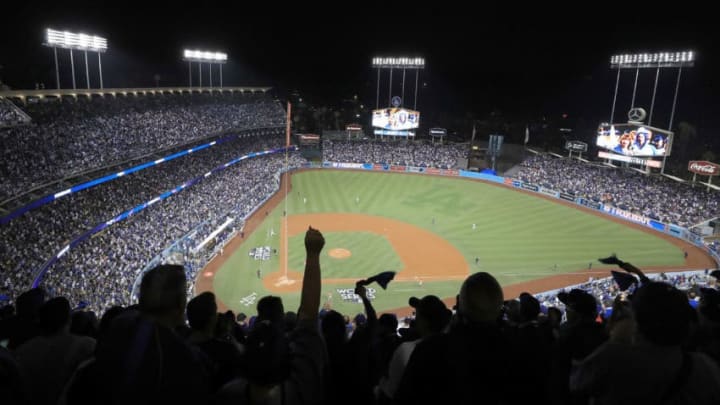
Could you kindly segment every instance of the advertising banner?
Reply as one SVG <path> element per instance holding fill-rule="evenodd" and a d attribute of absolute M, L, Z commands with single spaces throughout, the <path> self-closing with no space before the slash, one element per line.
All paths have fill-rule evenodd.
<path fill-rule="evenodd" d="M 542 187 L 544 188 L 540 188 L 540 192 L 543 194 L 555 197 L 557 198 L 559 195 L 560 194 L 556 191 L 549 189 Z"/>
<path fill-rule="evenodd" d="M 604 211 L 615 216 L 621 217 L 632 221 L 641 223 L 646 225 L 650 225 L 650 219 L 642 215 L 634 213 L 612 206 L 606 206 L 602 207 Z"/>
<path fill-rule="evenodd" d="M 537 192 L 539 190 L 538 186 L 528 183 L 521 183 L 521 188 Z"/>
<path fill-rule="evenodd" d="M 688 166 L 689 171 L 700 175 L 709 176 L 717 176 L 720 172 L 720 165 L 707 161 L 689 161 Z"/>

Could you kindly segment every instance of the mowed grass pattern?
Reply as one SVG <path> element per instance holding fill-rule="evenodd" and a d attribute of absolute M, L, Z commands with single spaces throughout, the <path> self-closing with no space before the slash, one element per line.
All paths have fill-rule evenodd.
<path fill-rule="evenodd" d="M 287 210 L 290 215 L 309 213 L 360 213 L 397 219 L 434 232 L 454 245 L 463 255 L 472 271 L 489 271 L 503 284 L 509 284 L 587 268 L 590 263 L 598 266 L 596 259 L 613 253 L 641 267 L 684 264 L 683 252 L 674 245 L 658 237 L 546 199 L 507 188 L 474 181 L 417 175 L 323 170 L 305 172 L 293 175 L 293 187 L 287 202 Z M 253 292 L 261 296 L 268 294 L 257 279 L 254 268 L 261 266 L 265 272 L 277 270 L 279 265 L 276 257 L 262 264 L 247 257 L 250 248 L 267 244 L 278 248 L 282 212 L 286 206 L 282 203 L 217 273 L 214 284 L 217 293 L 231 308 L 236 309 L 238 299 Z M 387 292 L 380 291 L 375 303 L 379 309 L 406 306 L 409 295 L 436 294 L 443 297 L 451 297 L 457 293 L 460 281 L 428 282 L 421 285 L 411 282 L 392 282 Z M 386 255 L 371 254 L 363 259 L 363 266 L 383 270 L 390 264 Z M 290 243 L 291 268 L 305 254 L 299 239 Z M 353 313 L 362 308 L 354 304 L 339 304 L 337 295 L 332 303 L 335 308 Z M 331 269 L 333 260 L 324 255 L 321 265 L 334 275 L 324 272 L 324 278 L 337 277 Z M 287 309 L 297 308 L 297 294 L 287 294 Z M 324 293 L 333 291 L 336 286 L 324 286 Z M 366 274 L 363 269 L 356 269 L 353 274 Z M 353 251 L 353 257 L 359 259 L 360 254 Z M 276 235 L 271 236 L 271 227 Z"/>

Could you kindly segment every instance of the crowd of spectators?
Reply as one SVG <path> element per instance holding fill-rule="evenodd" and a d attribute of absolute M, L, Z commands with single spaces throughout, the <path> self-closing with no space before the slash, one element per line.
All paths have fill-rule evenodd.
<path fill-rule="evenodd" d="M 7 127 L 12 127 L 17 125 L 24 124 L 28 122 L 27 117 L 19 113 L 17 108 L 11 102 L 4 98 L 0 98 L 0 128 Z"/>
<path fill-rule="evenodd" d="M 323 140 L 323 160 L 330 162 L 365 163 L 400 165 L 449 169 L 457 168 L 457 159 L 467 157 L 467 144 L 434 144 L 423 141 L 389 141 L 385 142 L 354 140 L 341 141 L 335 140 Z"/>
<path fill-rule="evenodd" d="M 305 235 L 306 258 L 298 312 L 287 311 L 280 297 L 266 296 L 257 301 L 256 314 L 219 313 L 215 295 L 207 291 L 187 301 L 187 272 L 181 265 L 160 265 L 143 275 L 138 305 L 115 305 L 100 316 L 87 308 L 72 310 L 72 301 L 37 288 L 23 293 L 14 305 L 0 310 L 0 381 L 0 394 L 6 404 L 174 403 L 211 404 L 527 404 L 620 404 L 655 403 L 708 405 L 720 402 L 720 293 L 712 281 L 699 290 L 703 297 L 692 307 L 683 288 L 719 277 L 720 273 L 669 276 L 654 282 L 632 265 L 614 258 L 636 287 L 613 301 L 611 317 L 605 316 L 596 297 L 586 291 L 607 287 L 596 282 L 552 295 L 559 305 L 548 307 L 529 292 L 507 298 L 496 279 L 485 271 L 467 276 L 451 309 L 436 296 L 410 297 L 407 303 L 416 310 L 409 323 L 398 329 L 398 318 L 390 312 L 378 315 L 361 281 L 354 290 L 364 309 L 352 319 L 326 305 L 321 309 L 321 253 L 326 243 L 320 231 L 310 228 Z"/>
<path fill-rule="evenodd" d="M 283 146 L 283 137 L 277 134 L 273 136 L 255 137 L 239 137 L 235 139 L 135 173 L 84 191 L 66 196 L 38 209 L 30 211 L 0 227 L 0 239 L 4 240 L 0 247 L 0 266 L 6 276 L 0 286 L 0 292 L 13 296 L 29 286 L 36 271 L 51 257 L 59 252 L 66 244 L 86 231 L 130 209 L 207 172 L 233 159 L 253 151 L 265 150 Z M 167 223 L 171 229 L 175 224 Z"/>
<path fill-rule="evenodd" d="M 154 95 L 83 98 L 42 99 L 19 106 L 32 118 L 32 124 L 5 128 L 0 125 L 0 180 L 0 201 L 19 194 L 32 187 L 79 173 L 121 162 L 157 151 L 234 130 L 264 127 L 284 127 L 285 112 L 279 103 L 262 94 L 214 94 Z"/>
<path fill-rule="evenodd" d="M 133 283 L 147 263 L 166 248 L 203 222 L 216 222 L 228 217 L 243 218 L 252 211 L 259 203 L 278 190 L 279 185 L 274 175 L 284 167 L 284 155 L 277 155 L 251 159 L 241 162 L 184 190 L 162 202 L 157 203 L 87 240 L 71 250 L 49 269 L 41 284 L 53 295 L 63 295 L 76 302 L 82 300 L 95 310 L 101 310 L 113 305 L 129 305 Z M 301 161 L 294 155 L 290 164 L 296 165 Z"/>
<path fill-rule="evenodd" d="M 716 284 L 716 279 L 709 275 L 709 270 L 703 271 L 683 272 L 675 274 L 656 273 L 647 275 L 649 279 L 669 284 L 685 292 L 691 305 L 695 307 L 702 294 L 700 289 L 707 288 L 713 288 Z M 582 290 L 595 297 L 601 314 L 608 316 L 612 313 L 612 308 L 617 299 L 627 299 L 633 289 L 624 292 L 611 277 L 596 279 L 591 278 L 588 282 L 571 287 Z M 564 311 L 564 305 L 557 297 L 557 292 L 537 293 L 535 296 L 539 301 L 545 313 L 547 308 L 556 307 Z"/>
<path fill-rule="evenodd" d="M 523 161 L 521 170 L 515 176 L 519 180 L 610 205 L 666 223 L 671 223 L 686 227 L 720 216 L 720 194 L 716 191 L 708 191 L 703 187 L 693 187 L 689 184 L 676 182 L 660 176 L 647 176 L 632 170 L 585 163 L 579 161 L 545 155 L 534 155 Z"/>

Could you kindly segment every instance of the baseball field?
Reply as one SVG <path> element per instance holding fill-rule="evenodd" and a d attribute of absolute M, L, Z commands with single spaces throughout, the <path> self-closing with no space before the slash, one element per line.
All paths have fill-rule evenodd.
<path fill-rule="evenodd" d="M 196 292 L 213 290 L 223 306 L 237 312 L 254 313 L 257 299 L 269 294 L 282 296 L 287 310 L 297 310 L 304 263 L 303 231 L 310 225 L 322 231 L 327 240 L 321 261 L 323 280 L 323 301 L 342 313 L 352 315 L 363 310 L 349 293 L 357 281 L 388 269 L 398 273 L 385 291 L 376 284 L 371 285 L 376 309 L 406 312 L 408 297 L 435 294 L 452 303 L 463 279 L 472 272 L 485 271 L 492 273 L 504 287 L 509 298 L 524 290 L 536 292 L 609 275 L 609 268 L 603 268 L 596 259 L 613 253 L 642 268 L 655 270 L 712 267 L 712 260 L 701 251 L 681 241 L 636 225 L 552 199 L 506 187 L 482 182 L 435 176 L 350 171 L 310 170 L 291 175 L 285 202 L 285 186 L 246 223 L 244 238 L 236 237 L 197 277 Z"/>

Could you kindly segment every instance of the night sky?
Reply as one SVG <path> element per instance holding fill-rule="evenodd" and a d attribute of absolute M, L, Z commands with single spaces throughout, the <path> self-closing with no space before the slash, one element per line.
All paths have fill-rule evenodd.
<path fill-rule="evenodd" d="M 422 72 L 419 109 L 482 117 L 494 110 L 529 118 L 566 113 L 595 123 L 609 118 L 616 71 L 609 70 L 609 58 L 613 53 L 694 49 L 698 54 L 695 68 L 684 71 L 676 120 L 691 121 L 706 136 L 715 135 L 720 129 L 720 72 L 717 53 L 718 23 L 701 23 L 702 9 L 695 9 L 685 15 L 675 7 L 590 2 L 554 8 L 527 8 L 516 2 L 505 10 L 478 2 L 474 10 L 465 5 L 445 3 L 431 6 L 416 2 L 337 2 L 320 5 L 294 4 L 290 7 L 278 1 L 255 7 L 238 0 L 232 7 L 206 1 L 185 7 L 176 2 L 164 6 L 113 2 L 113 6 L 15 4 L 2 6 L 0 79 L 13 88 L 33 88 L 36 81 L 54 87 L 52 50 L 41 46 L 45 27 L 106 36 L 110 49 L 103 59 L 105 87 L 155 86 L 154 75 L 160 75 L 160 86 L 188 85 L 187 64 L 180 61 L 183 47 L 227 51 L 230 61 L 223 70 L 225 85 L 272 85 L 280 96 L 294 90 L 316 103 L 338 104 L 356 94 L 367 104 L 375 104 L 376 72 L 370 68 L 372 56 L 424 56 L 427 68 Z M 668 120 L 677 70 L 662 71 L 656 109 L 657 125 L 663 127 Z M 624 70 L 616 115 L 624 116 L 630 104 L 634 72 Z M 649 108 L 654 71 L 646 70 L 641 73 L 636 104 Z M 78 87 L 84 86 L 83 58 L 77 57 Z M 382 80 L 382 100 L 387 98 L 387 75 Z M 70 71 L 67 56 L 61 62 L 61 70 Z M 64 71 L 64 87 L 69 87 L 69 74 Z M 653 10 L 664 8 L 665 15 L 653 15 Z"/>

